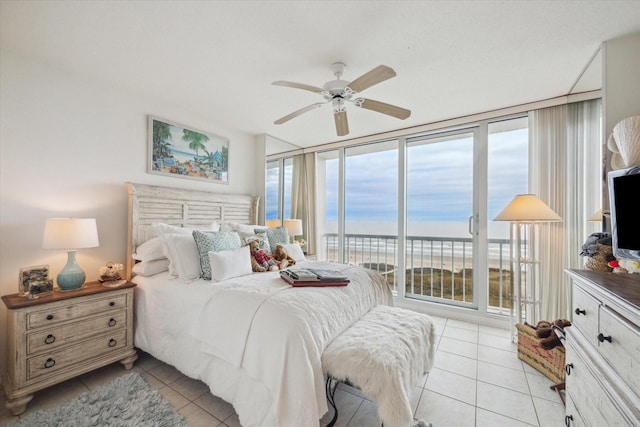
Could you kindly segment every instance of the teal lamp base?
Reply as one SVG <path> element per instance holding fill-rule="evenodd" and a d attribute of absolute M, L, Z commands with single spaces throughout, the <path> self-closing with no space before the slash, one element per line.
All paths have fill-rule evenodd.
<path fill-rule="evenodd" d="M 78 265 L 76 261 L 76 250 L 68 250 L 68 259 L 67 263 L 57 276 L 57 284 L 62 291 L 67 291 L 81 288 L 85 281 L 86 277 L 85 273 Z"/>

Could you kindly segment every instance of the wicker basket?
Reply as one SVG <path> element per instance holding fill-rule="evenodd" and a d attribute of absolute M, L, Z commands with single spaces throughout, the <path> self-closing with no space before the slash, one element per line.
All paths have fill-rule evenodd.
<path fill-rule="evenodd" d="M 565 351 L 564 346 L 558 346 L 550 350 L 542 349 L 539 344 L 539 340 L 536 336 L 535 331 L 532 327 L 518 323 L 515 325 L 518 331 L 518 358 L 539 371 L 556 384 L 564 382 L 565 376 Z"/>
<path fill-rule="evenodd" d="M 588 257 L 585 259 L 584 268 L 591 271 L 609 272 L 613 271 L 613 268 L 609 267 L 608 263 L 613 257 L 613 250 L 611 245 L 604 245 L 597 242 L 597 253 L 592 257 Z"/>

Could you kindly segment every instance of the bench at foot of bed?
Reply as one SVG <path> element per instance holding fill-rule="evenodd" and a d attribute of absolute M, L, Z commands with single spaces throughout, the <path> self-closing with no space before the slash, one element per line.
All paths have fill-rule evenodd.
<path fill-rule="evenodd" d="M 329 344 L 322 354 L 322 366 L 327 378 L 327 397 L 335 413 L 333 418 L 327 427 L 333 426 L 339 415 L 333 399 L 337 382 L 344 382 L 359 388 L 364 394 L 375 402 L 380 419 L 385 427 L 405 427 L 413 425 L 413 413 L 410 403 L 411 395 L 418 379 L 432 368 L 434 355 L 435 329 L 430 316 L 405 309 L 380 305 L 373 308 Z"/>

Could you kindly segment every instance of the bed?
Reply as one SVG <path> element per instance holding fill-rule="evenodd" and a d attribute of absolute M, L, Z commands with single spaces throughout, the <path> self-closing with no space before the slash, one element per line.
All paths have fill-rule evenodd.
<path fill-rule="evenodd" d="M 186 375 L 205 382 L 213 394 L 233 404 L 243 426 L 317 427 L 319 420 L 327 410 L 321 355 L 326 346 L 374 306 L 392 304 L 391 292 L 384 278 L 379 274 L 357 266 L 302 260 L 296 265 L 341 270 L 351 281 L 346 287 L 314 287 L 294 288 L 281 280 L 277 271 L 245 274 L 236 277 L 208 280 L 180 275 L 176 278 L 168 271 L 145 271 L 139 267 L 148 261 L 141 260 L 137 265 L 134 260 L 145 243 L 158 237 L 158 223 L 189 230 L 216 224 L 234 224 L 239 230 L 257 222 L 258 198 L 250 196 L 219 194 L 209 192 L 127 183 L 129 213 L 127 277 L 136 283 L 135 342 L 136 347 L 173 366 Z M 212 276 L 225 269 L 210 255 Z M 226 255 L 233 251 L 222 251 L 216 255 Z"/>

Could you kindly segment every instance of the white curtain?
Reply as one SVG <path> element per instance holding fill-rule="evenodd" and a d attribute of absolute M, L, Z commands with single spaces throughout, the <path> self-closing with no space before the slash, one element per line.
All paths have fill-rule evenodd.
<path fill-rule="evenodd" d="M 541 319 L 570 318 L 570 282 L 563 270 L 569 268 L 579 268 L 583 265 L 578 252 L 587 236 L 587 218 L 598 209 L 602 168 L 600 162 L 600 102 L 596 100 L 532 111 L 529 115 L 530 157 L 529 188 L 531 192 L 537 195 L 564 220 L 559 223 L 542 224 L 538 243 L 540 252 Z"/>
<path fill-rule="evenodd" d="M 315 200 L 316 188 L 315 165 L 315 153 L 308 153 L 293 156 L 291 200 L 291 218 L 301 219 L 303 227 L 303 237 L 307 243 L 303 249 L 310 255 L 316 254 L 316 215 Z"/>

